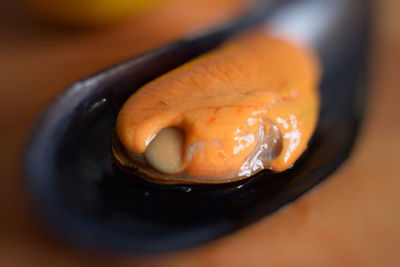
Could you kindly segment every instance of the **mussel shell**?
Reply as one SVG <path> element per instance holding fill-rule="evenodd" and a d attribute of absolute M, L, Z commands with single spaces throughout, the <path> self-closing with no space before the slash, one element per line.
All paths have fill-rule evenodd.
<path fill-rule="evenodd" d="M 347 44 L 341 55 L 341 59 L 333 64 L 328 60 L 323 61 L 325 73 L 321 88 L 322 106 L 319 123 L 308 149 L 299 161 L 290 169 L 281 173 L 261 172 L 249 179 L 224 185 L 155 185 L 122 170 L 114 164 L 111 151 L 111 142 L 117 114 L 127 97 L 145 83 L 210 48 L 223 39 L 194 40 L 176 43 L 127 61 L 106 71 L 77 83 L 60 96 L 47 110 L 38 124 L 26 155 L 26 180 L 34 201 L 51 229 L 55 231 L 65 239 L 79 246 L 112 251 L 127 251 L 136 253 L 169 251 L 199 244 L 235 231 L 269 214 L 300 196 L 323 180 L 343 163 L 348 156 L 355 141 L 364 107 L 365 75 L 366 32 L 362 29 L 356 39 Z"/>

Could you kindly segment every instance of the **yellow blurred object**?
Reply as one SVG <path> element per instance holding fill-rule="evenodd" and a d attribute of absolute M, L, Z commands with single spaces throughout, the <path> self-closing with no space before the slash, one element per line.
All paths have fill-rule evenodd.
<path fill-rule="evenodd" d="M 111 24 L 130 17 L 135 14 L 139 14 L 148 9 L 156 6 L 166 0 L 24 0 L 27 11 L 35 17 L 41 20 L 51 21 L 74 26 L 99 26 L 107 24 Z"/>

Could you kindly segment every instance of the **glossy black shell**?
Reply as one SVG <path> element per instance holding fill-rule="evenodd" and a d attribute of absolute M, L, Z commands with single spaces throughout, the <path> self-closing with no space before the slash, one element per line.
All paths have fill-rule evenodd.
<path fill-rule="evenodd" d="M 354 27 L 333 26 L 320 43 L 315 44 L 323 62 L 324 76 L 321 86 L 322 107 L 318 126 L 306 152 L 293 168 L 278 174 L 262 172 L 249 179 L 225 185 L 201 186 L 156 185 L 122 171 L 113 163 L 110 146 L 118 111 L 127 97 L 145 83 L 213 47 L 234 32 L 222 30 L 175 43 L 136 57 L 75 84 L 58 97 L 46 111 L 38 123 L 26 155 L 26 180 L 33 199 L 46 222 L 52 230 L 77 246 L 94 249 L 140 253 L 168 251 L 189 247 L 220 237 L 239 229 L 271 213 L 302 195 L 326 178 L 346 160 L 353 146 L 363 113 L 366 88 L 365 63 L 368 39 L 367 9 L 358 7 L 357 11 L 358 17 Z M 340 37 L 332 41 L 333 36 Z"/>

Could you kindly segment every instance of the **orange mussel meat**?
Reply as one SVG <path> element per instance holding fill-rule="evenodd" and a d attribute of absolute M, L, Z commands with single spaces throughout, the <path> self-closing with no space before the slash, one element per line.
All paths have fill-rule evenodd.
<path fill-rule="evenodd" d="M 218 48 L 199 57 L 173 70 L 145 85 L 132 95 L 122 107 L 117 120 L 116 135 L 121 149 L 114 149 L 117 161 L 123 165 L 139 164 L 150 180 L 157 182 L 182 183 L 224 183 L 246 178 L 263 169 L 279 172 L 291 167 L 305 150 L 317 122 L 319 107 L 318 85 L 320 77 L 320 70 L 318 61 L 312 50 L 274 36 L 263 29 L 255 29 L 230 40 Z M 122 152 L 126 154 L 123 158 L 117 154 Z"/>

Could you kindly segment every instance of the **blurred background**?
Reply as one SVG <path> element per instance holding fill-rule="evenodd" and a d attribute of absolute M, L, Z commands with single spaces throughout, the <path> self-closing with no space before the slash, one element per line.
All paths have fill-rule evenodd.
<path fill-rule="evenodd" d="M 21 160 L 27 140 L 40 113 L 55 97 L 73 82 L 128 58 L 191 34 L 234 19 L 248 9 L 251 1 L 247 0 L 128 0 L 29 0 L 13 1 L 2 1 L 0 8 L 0 123 L 1 127 L 0 184 L 0 266 L 248 266 L 399 266 L 400 227 L 399 194 L 400 183 L 398 155 L 400 130 L 398 101 L 400 97 L 400 20 L 398 16 L 400 0 L 372 0 L 373 12 L 372 43 L 369 64 L 370 90 L 367 113 L 363 128 L 351 160 L 324 184 L 287 208 L 229 237 L 192 249 L 164 255 L 140 256 L 101 254 L 71 248 L 47 234 L 37 221 L 24 186 Z"/>

